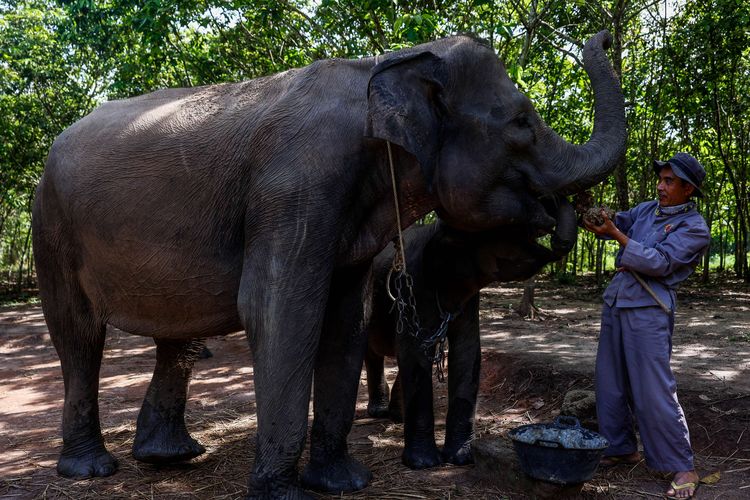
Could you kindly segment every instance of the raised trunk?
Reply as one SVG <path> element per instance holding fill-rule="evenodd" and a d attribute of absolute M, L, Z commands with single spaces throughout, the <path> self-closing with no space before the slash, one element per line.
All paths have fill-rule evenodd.
<path fill-rule="evenodd" d="M 583 51 L 584 67 L 591 81 L 595 100 L 595 111 L 594 130 L 589 141 L 581 145 L 573 145 L 563 140 L 551 129 L 547 128 L 543 139 L 550 144 L 550 151 L 557 151 L 554 169 L 530 180 L 535 190 L 543 194 L 553 193 L 568 195 L 582 191 L 600 182 L 615 169 L 624 157 L 627 136 L 623 94 L 620 86 L 620 82 L 607 57 L 605 51 L 611 44 L 611 37 L 608 32 L 602 31 L 587 41 Z"/>

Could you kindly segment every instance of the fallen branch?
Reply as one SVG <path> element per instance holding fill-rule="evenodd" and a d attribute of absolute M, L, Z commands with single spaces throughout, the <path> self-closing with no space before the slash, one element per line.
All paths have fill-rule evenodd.
<path fill-rule="evenodd" d="M 743 472 L 744 471 L 750 470 L 750 466 L 742 468 L 738 469 L 734 469 L 725 471 L 725 473 Z"/>
<path fill-rule="evenodd" d="M 728 398 L 719 399 L 711 401 L 706 402 L 706 405 L 711 405 L 722 402 L 731 401 L 748 397 L 750 397 L 750 394 L 743 394 L 745 395 L 740 395 Z M 716 375 L 711 372 L 715 377 Z"/>

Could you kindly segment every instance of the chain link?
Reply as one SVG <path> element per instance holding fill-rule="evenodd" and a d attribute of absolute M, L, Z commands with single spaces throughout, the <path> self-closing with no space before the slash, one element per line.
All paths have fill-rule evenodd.
<path fill-rule="evenodd" d="M 443 313 L 438 301 L 437 305 L 441 315 L 441 324 L 434 334 L 423 340 L 422 332 L 413 289 L 413 279 L 406 269 L 406 261 L 399 207 L 397 185 L 391 143 L 386 141 L 388 159 L 390 170 L 396 221 L 398 233 L 397 237 L 394 241 L 395 249 L 395 254 L 391 270 L 389 272 L 386 285 L 388 294 L 393 300 L 398 313 L 396 328 L 397 335 L 403 335 L 405 331 L 416 341 L 420 344 L 425 355 L 431 362 L 435 364 L 437 377 L 440 382 L 444 382 L 445 342 L 449 323 L 453 315 Z M 394 283 L 396 293 L 394 297 L 390 291 L 391 277 L 395 273 Z M 435 356 L 430 356 L 430 351 L 437 344 Z"/>
<path fill-rule="evenodd" d="M 416 299 L 414 294 L 413 279 L 400 262 L 400 253 L 397 248 L 392 270 L 387 284 L 390 293 L 390 276 L 395 273 L 393 281 L 395 292 L 392 296 L 394 300 L 394 306 L 397 310 L 396 333 L 400 336 L 406 334 L 416 341 L 426 357 L 435 365 L 436 376 L 440 382 L 444 382 L 445 376 L 446 341 L 449 323 L 455 316 L 450 313 L 445 313 L 438 307 L 441 312 L 441 323 L 433 334 L 429 335 L 422 327 L 416 305 Z M 432 347 L 436 348 L 433 356 L 430 352 Z"/>

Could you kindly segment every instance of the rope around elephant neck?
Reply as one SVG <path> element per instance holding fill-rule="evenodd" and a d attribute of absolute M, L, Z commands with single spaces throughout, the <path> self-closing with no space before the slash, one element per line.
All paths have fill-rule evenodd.
<path fill-rule="evenodd" d="M 440 324 L 435 333 L 424 338 L 413 288 L 413 277 L 407 272 L 405 252 L 398 199 L 398 193 L 391 145 L 390 141 L 386 141 L 398 232 L 398 236 L 394 240 L 395 250 L 394 259 L 386 280 L 386 286 L 387 292 L 397 310 L 396 331 L 397 335 L 401 335 L 406 331 L 419 345 L 424 354 L 431 363 L 435 365 L 435 371 L 439 382 L 445 382 L 445 348 L 448 326 L 455 315 L 443 312 L 436 293 L 437 306 L 440 313 Z M 396 293 L 392 295 L 390 287 L 391 277 L 395 270 L 396 275 L 394 282 Z M 429 353 L 435 347 L 435 354 Z"/>
<path fill-rule="evenodd" d="M 406 273 L 406 263 L 400 213 L 394 163 L 393 159 L 391 142 L 386 140 L 387 149 L 394 203 L 398 235 L 398 239 L 395 243 L 396 247 L 396 253 L 392 269 L 389 273 L 389 283 L 390 281 L 390 275 L 393 270 Z M 379 62 L 379 55 L 375 53 L 375 67 Z M 388 293 L 390 296 L 390 287 L 388 287 Z"/>
<path fill-rule="evenodd" d="M 392 154 L 392 150 L 390 141 L 386 141 L 393 193 L 395 213 L 398 233 L 396 245 L 396 254 L 394 259 L 393 270 L 406 273 L 406 263 L 403 238 L 403 233 L 401 225 L 400 211 L 394 164 Z"/>
<path fill-rule="evenodd" d="M 413 338 L 418 339 L 421 331 L 420 319 L 416 307 L 416 300 L 413 289 L 413 278 L 407 271 L 399 204 L 398 199 L 398 193 L 391 145 L 390 141 L 386 141 L 394 204 L 398 235 L 394 240 L 395 251 L 392 265 L 387 277 L 386 286 L 388 293 L 398 311 L 398 316 L 396 324 L 396 334 L 401 335 L 406 329 Z M 395 270 L 396 275 L 394 281 L 396 292 L 395 296 L 390 293 L 390 287 L 391 277 Z"/>
<path fill-rule="evenodd" d="M 418 342 L 426 357 L 434 364 L 437 377 L 440 382 L 445 382 L 445 346 L 448 324 L 456 315 L 443 312 L 438 301 L 441 323 L 436 332 L 426 338 L 421 338 L 422 329 L 416 305 L 416 300 L 413 288 L 413 278 L 406 270 L 406 261 L 397 185 L 392 150 L 391 141 L 386 141 L 397 228 L 397 236 L 394 240 L 395 250 L 394 259 L 386 279 L 386 287 L 388 296 L 393 302 L 398 314 L 396 325 L 396 334 L 401 335 L 407 329 L 410 336 Z M 394 283 L 396 291 L 395 295 L 391 293 L 391 276 L 396 271 Z M 432 356 L 429 351 L 436 346 L 436 353 Z M 375 65 L 378 65 L 378 55 L 375 55 Z"/>

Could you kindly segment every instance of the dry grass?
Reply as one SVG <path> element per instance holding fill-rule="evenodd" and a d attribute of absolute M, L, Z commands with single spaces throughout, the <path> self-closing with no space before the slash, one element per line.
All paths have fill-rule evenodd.
<path fill-rule="evenodd" d="M 208 341 L 215 357 L 197 364 L 187 415 L 187 425 L 194 437 L 206 447 L 208 452 L 189 463 L 159 468 L 137 462 L 129 454 L 135 433 L 135 420 L 153 365 L 153 347 L 149 340 L 111 331 L 106 358 L 102 373 L 101 410 L 105 444 L 121 463 L 118 472 L 112 477 L 78 481 L 58 477 L 54 468 L 61 445 L 59 430 L 62 384 L 57 361 L 37 306 L 0 311 L 0 382 L 0 499 L 68 498 L 73 499 L 240 499 L 246 494 L 246 482 L 253 460 L 256 425 L 250 357 L 242 334 Z M 520 298 L 520 289 L 491 289 L 481 318 L 486 337 L 476 431 L 478 436 L 503 436 L 509 429 L 529 422 L 550 421 L 557 413 L 567 390 L 591 388 L 591 372 L 584 358 L 591 349 L 572 349 L 585 341 L 595 342 L 597 315 L 596 293 L 583 294 L 577 288 L 555 288 L 548 283 L 538 287 L 538 301 L 545 313 L 545 321 L 528 322 L 514 318 L 506 305 Z M 697 498 L 749 499 L 750 493 L 750 396 L 731 391 L 732 385 L 708 375 L 702 378 L 680 380 L 680 396 L 686 409 L 697 454 L 696 464 L 702 476 L 721 471 L 719 483 L 701 485 Z M 492 478 L 479 477 L 473 467 L 444 466 L 424 471 L 412 471 L 401 464 L 403 426 L 380 419 L 362 418 L 355 420 L 349 439 L 351 453 L 373 471 L 373 480 L 365 490 L 340 496 L 344 498 L 411 499 L 476 499 L 527 498 L 510 485 L 493 483 Z M 641 465 L 600 471 L 584 488 L 579 498 L 660 498 L 669 481 Z M 715 356 L 705 363 L 726 362 L 727 345 L 745 348 L 745 343 L 728 343 L 712 331 L 707 334 L 688 324 L 691 342 L 703 342 Z M 715 295 L 721 299 L 726 330 L 731 333 L 739 324 L 730 313 L 746 314 L 749 294 L 724 295 L 720 289 Z M 443 439 L 447 384 L 435 385 L 436 435 L 439 444 Z M 711 290 L 701 290 L 689 315 L 706 318 L 717 311 Z M 362 386 L 357 414 L 364 415 L 366 392 Z M 514 335 L 524 348 L 510 351 Z M 307 461 L 307 448 L 300 461 L 302 467 Z M 336 496 L 312 494 L 317 498 L 340 498 Z M 392 382 L 396 372 L 391 367 L 389 377 Z"/>

